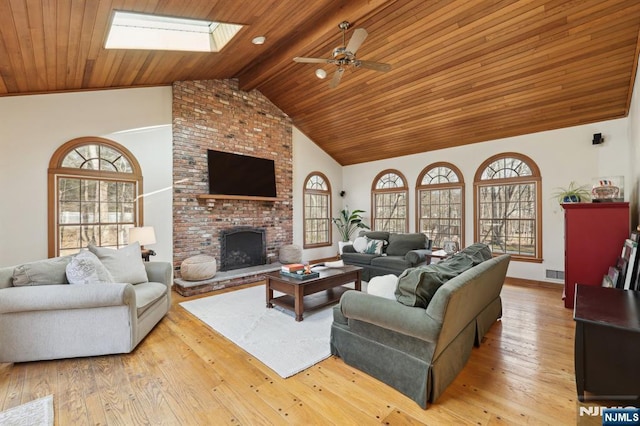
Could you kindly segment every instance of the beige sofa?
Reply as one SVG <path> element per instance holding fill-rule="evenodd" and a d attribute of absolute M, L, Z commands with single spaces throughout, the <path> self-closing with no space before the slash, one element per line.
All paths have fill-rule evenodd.
<path fill-rule="evenodd" d="M 428 402 L 434 402 L 463 368 L 469 358 L 474 345 L 478 346 L 486 332 L 502 313 L 500 294 L 510 259 L 510 255 L 501 255 L 481 262 L 447 281 L 436 290 L 426 306 L 408 306 L 395 300 L 355 291 L 347 291 L 342 297 L 339 305 L 334 308 L 334 318 L 331 334 L 331 353 L 342 358 L 344 362 L 361 370 L 388 384 L 412 399 L 425 409 Z M 400 278 L 398 287 L 402 286 L 403 276 L 411 282 L 411 274 L 418 276 L 421 268 L 406 271 Z M 452 271 L 443 264 L 435 275 L 441 277 Z M 428 265 L 425 270 L 436 269 L 437 265 Z"/>
<path fill-rule="evenodd" d="M 14 286 L 14 273 L 16 267 L 0 267 L 0 362 L 19 362 L 90 356 L 131 352 L 162 318 L 169 311 L 171 303 L 172 265 L 168 262 L 145 262 L 144 267 L 148 281 L 135 284 L 125 283 L 100 283 L 73 285 L 65 283 L 49 284 L 43 282 Z M 67 261 L 61 257 L 30 263 L 34 271 L 41 273 L 54 264 Z M 64 275 L 59 278 L 52 278 L 53 283 L 64 279 Z"/>

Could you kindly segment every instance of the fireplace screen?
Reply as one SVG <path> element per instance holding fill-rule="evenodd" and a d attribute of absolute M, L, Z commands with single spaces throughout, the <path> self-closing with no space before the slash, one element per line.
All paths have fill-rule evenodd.
<path fill-rule="evenodd" d="M 244 268 L 252 266 L 263 265 L 266 263 L 266 248 L 265 229 L 261 228 L 237 227 L 221 231 L 221 264 L 220 271 L 226 271 Z"/>

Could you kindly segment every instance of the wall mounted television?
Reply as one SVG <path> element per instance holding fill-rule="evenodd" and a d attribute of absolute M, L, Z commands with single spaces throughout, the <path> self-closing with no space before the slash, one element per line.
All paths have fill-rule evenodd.
<path fill-rule="evenodd" d="M 274 160 L 213 150 L 208 150 L 209 194 L 267 197 L 277 197 Z"/>

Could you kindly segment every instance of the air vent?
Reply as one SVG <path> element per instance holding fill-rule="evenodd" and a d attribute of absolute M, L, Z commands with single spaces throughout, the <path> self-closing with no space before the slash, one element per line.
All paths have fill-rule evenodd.
<path fill-rule="evenodd" d="M 551 270 L 547 269 L 546 272 L 546 278 L 551 279 L 555 279 L 564 280 L 564 271 L 558 270 Z"/>

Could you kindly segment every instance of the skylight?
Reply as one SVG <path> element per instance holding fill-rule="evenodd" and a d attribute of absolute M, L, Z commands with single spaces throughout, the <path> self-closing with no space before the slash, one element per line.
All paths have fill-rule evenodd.
<path fill-rule="evenodd" d="M 106 49 L 134 49 L 205 52 L 218 52 L 233 38 L 242 27 L 242 25 L 223 23 L 218 22 L 169 17 L 120 11 L 114 11 L 113 17 L 105 45 Z"/>

